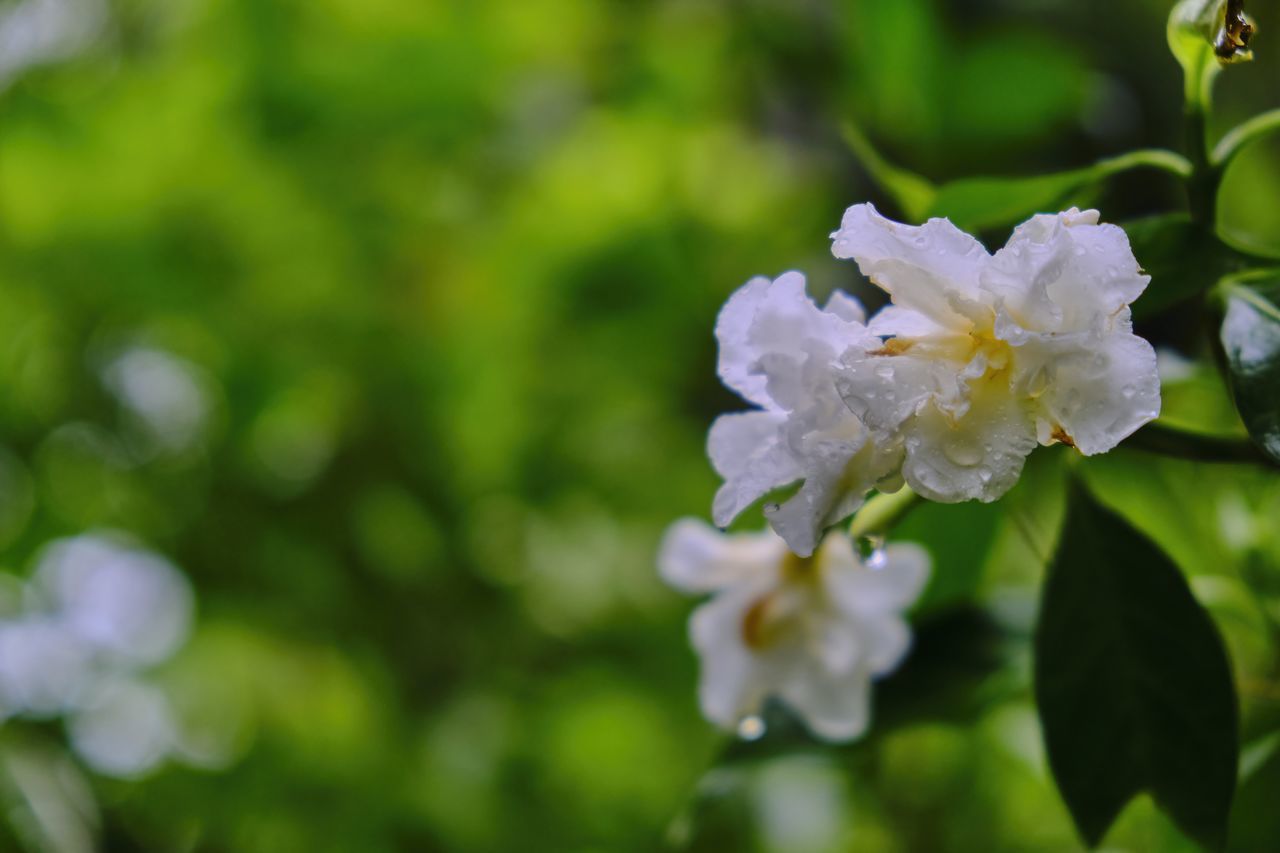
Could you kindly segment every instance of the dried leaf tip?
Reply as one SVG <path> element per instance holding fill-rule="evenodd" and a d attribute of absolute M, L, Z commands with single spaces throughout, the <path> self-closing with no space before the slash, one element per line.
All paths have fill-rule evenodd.
<path fill-rule="evenodd" d="M 1249 45 L 1256 28 L 1252 20 L 1244 13 L 1244 0 L 1227 0 L 1222 6 L 1222 14 L 1216 34 L 1213 41 L 1214 53 L 1220 63 L 1225 65 L 1243 61 L 1250 61 L 1253 57 Z"/>

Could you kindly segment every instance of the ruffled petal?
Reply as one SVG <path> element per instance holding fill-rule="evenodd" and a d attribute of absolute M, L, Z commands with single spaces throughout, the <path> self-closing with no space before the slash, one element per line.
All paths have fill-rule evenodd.
<path fill-rule="evenodd" d="M 719 344 L 719 374 L 725 385 L 740 394 L 743 398 L 760 406 L 768 406 L 770 401 L 765 391 L 765 379 L 754 371 L 760 354 L 750 342 L 750 330 L 756 314 L 765 295 L 773 283 L 768 277 L 754 277 L 731 295 L 721 310 L 716 323 L 715 334 Z"/>
<path fill-rule="evenodd" d="M 824 311 L 839 317 L 849 323 L 866 324 L 866 311 L 858 300 L 844 291 L 833 291 L 824 307 Z"/>
<path fill-rule="evenodd" d="M 694 594 L 712 592 L 737 583 L 756 581 L 775 570 L 785 555 L 785 547 L 782 541 L 771 532 L 725 535 L 699 519 L 685 518 L 673 523 L 668 529 L 659 548 L 658 563 L 660 574 L 667 583 L 677 589 Z"/>
<path fill-rule="evenodd" d="M 962 417 L 953 418 L 932 404 L 926 405 L 906 428 L 906 459 L 903 472 L 908 484 L 919 494 L 931 500 L 950 503 L 973 499 L 989 502 L 998 499 L 1016 483 L 1026 457 L 1036 445 L 1036 434 L 1033 420 L 1022 401 L 1015 399 L 1009 392 L 1007 384 L 997 379 L 976 381 L 970 393 L 968 412 Z"/>
<path fill-rule="evenodd" d="M 762 361 L 781 358 L 789 364 L 802 365 L 818 354 L 837 354 L 850 345 L 870 338 L 862 322 L 864 313 L 854 298 L 842 294 L 833 296 L 826 310 L 820 309 L 806 294 L 804 275 L 789 271 L 773 281 L 762 277 L 754 278 L 732 295 L 720 313 L 716 328 L 720 351 L 719 372 L 723 382 L 749 401 L 766 408 L 774 407 L 778 401 L 769 391 L 770 382 L 777 386 L 780 377 L 771 375 Z"/>
<path fill-rule="evenodd" d="M 1005 247 L 997 252 L 981 276 L 981 288 L 995 296 L 1018 324 L 1027 329 L 1048 332 L 1102 330 L 1110 317 L 1139 297 L 1151 279 L 1141 272 L 1124 231 L 1116 225 L 1098 223 L 1098 212 L 1072 209 L 1062 213 L 1036 216 L 1019 226 Z"/>
<path fill-rule="evenodd" d="M 805 480 L 799 491 L 780 506 L 766 506 L 765 513 L 774 529 L 797 555 L 806 556 L 812 554 L 824 530 L 852 514 L 862 505 L 869 491 L 898 468 L 901 456 L 900 445 L 887 446 L 875 443 L 865 428 L 858 439 L 841 442 L 828 442 L 825 447 L 816 442 L 807 449 Z M 857 422 L 846 415 L 846 420 Z"/>
<path fill-rule="evenodd" d="M 979 287 L 980 272 L 991 256 L 979 242 L 944 219 L 932 219 L 922 226 L 909 226 L 882 217 L 870 203 L 851 206 L 845 213 L 840 229 L 832 234 L 835 257 L 855 259 L 862 273 L 890 295 L 895 305 L 917 311 L 941 326 L 962 331 L 989 316 L 988 297 Z"/>
<path fill-rule="evenodd" d="M 784 443 L 782 432 L 786 422 L 785 414 L 763 411 L 723 415 L 714 422 L 708 437 L 708 454 L 715 470 L 726 480 L 715 496 L 713 507 L 713 520 L 721 527 L 726 526 L 745 509 L 770 491 L 794 483 L 804 472 Z"/>
<path fill-rule="evenodd" d="M 1058 355 L 1044 393 L 1038 400 L 1040 409 L 1039 430 L 1042 440 L 1068 440 L 1086 456 L 1107 452 L 1140 427 L 1158 416 L 1161 405 L 1159 373 L 1155 351 L 1146 340 L 1128 332 L 1103 335 L 1096 340 L 1092 349 Z"/>
<path fill-rule="evenodd" d="M 911 339 L 951 334 L 951 330 L 939 324 L 925 314 L 910 308 L 890 304 L 880 309 L 870 320 L 868 328 L 871 333 L 880 337 L 899 337 Z"/>

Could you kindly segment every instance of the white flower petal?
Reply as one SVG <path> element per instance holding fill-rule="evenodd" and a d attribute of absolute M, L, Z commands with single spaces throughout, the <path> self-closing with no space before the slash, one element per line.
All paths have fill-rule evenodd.
<path fill-rule="evenodd" d="M 926 357 L 874 355 L 852 350 L 846 353 L 836 377 L 835 384 L 840 397 L 852 414 L 877 433 L 882 443 L 891 444 L 904 421 L 918 411 L 927 400 L 937 398 L 954 399 L 961 392 L 955 369 L 943 361 Z"/>
<path fill-rule="evenodd" d="M 884 566 L 878 569 L 870 569 L 856 556 L 850 543 L 842 537 L 832 537 L 824 543 L 822 556 L 828 569 L 825 576 L 828 589 L 832 597 L 847 614 L 863 615 L 902 611 L 912 605 L 919 598 L 930 575 L 931 560 L 927 551 L 916 544 L 894 542 L 886 546 Z"/>
<path fill-rule="evenodd" d="M 1142 274 L 1123 229 L 1111 224 L 1099 224 L 1097 211 L 1082 212 L 1073 209 L 1059 214 L 1039 215 L 1018 227 L 1006 246 L 997 252 L 981 277 L 981 286 L 999 299 L 1021 327 L 1044 332 L 1079 331 L 1102 328 L 1107 319 L 1139 297 L 1151 279 Z"/>
<path fill-rule="evenodd" d="M 949 330 L 922 313 L 913 309 L 890 304 L 882 308 L 872 317 L 868 327 L 872 334 L 882 337 L 892 337 L 915 338 L 948 334 Z"/>
<path fill-rule="evenodd" d="M 736 583 L 757 579 L 775 570 L 786 551 L 784 543 L 772 532 L 725 535 L 699 519 L 685 518 L 674 522 L 668 529 L 659 548 L 658 564 L 661 575 L 668 584 L 680 590 L 696 594 L 715 591 Z"/>
<path fill-rule="evenodd" d="M 833 677 L 855 676 L 866 652 L 858 625 L 847 619 L 819 618 L 812 631 L 813 636 L 809 639 L 813 644 L 811 650 L 819 661 L 826 675 Z"/>
<path fill-rule="evenodd" d="M 764 513 L 776 531 L 799 556 L 808 556 L 813 553 L 822 531 L 851 514 L 864 502 L 866 495 L 879 481 L 896 467 L 897 456 L 883 454 L 864 427 L 845 412 L 844 420 L 858 426 L 857 437 L 845 441 L 822 440 L 813 435 L 807 436 L 803 457 L 806 462 L 805 480 L 799 491 L 780 506 L 767 506 Z"/>
<path fill-rule="evenodd" d="M 906 622 L 896 616 L 879 615 L 862 619 L 859 624 L 866 648 L 866 664 L 871 675 L 876 676 L 883 676 L 896 669 L 909 652 L 911 645 L 911 632 Z"/>
<path fill-rule="evenodd" d="M 1108 451 L 1141 426 L 1159 416 L 1161 404 L 1157 357 L 1150 343 L 1137 336 L 1126 332 L 1104 335 L 1097 340 L 1092 351 L 1084 351 L 1058 359 L 1043 395 L 1039 399 L 1042 419 L 1051 435 L 1059 427 L 1083 454 L 1092 455 Z"/>
<path fill-rule="evenodd" d="M 818 660 L 806 660 L 803 665 L 792 670 L 780 691 L 782 698 L 801 715 L 813 733 L 826 740 L 841 741 L 853 739 L 865 732 L 870 719 L 870 678 L 865 671 L 834 677 L 828 675 Z"/>
<path fill-rule="evenodd" d="M 824 311 L 833 314 L 850 323 L 866 324 L 866 313 L 860 302 L 850 295 L 842 291 L 833 291 L 824 307 Z"/>
<path fill-rule="evenodd" d="M 713 517 L 718 526 L 726 526 L 746 508 L 770 491 L 793 483 L 803 475 L 802 468 L 783 442 L 782 430 L 786 422 L 785 414 L 763 411 L 723 415 L 714 422 L 708 437 L 708 454 L 715 470 L 726 480 L 714 498 Z"/>
<path fill-rule="evenodd" d="M 765 392 L 765 379 L 753 372 L 760 353 L 750 343 L 750 330 L 763 296 L 773 283 L 769 278 L 761 276 L 750 280 L 732 295 L 721 310 L 716 323 L 715 334 L 719 344 L 719 374 L 724 384 L 751 402 L 765 407 L 771 402 Z"/>
<path fill-rule="evenodd" d="M 863 274 L 889 294 L 897 306 L 913 309 L 946 328 L 965 330 L 988 314 L 987 296 L 979 287 L 980 272 L 991 257 L 979 242 L 944 219 L 932 219 L 922 226 L 908 226 L 882 217 L 870 203 L 851 206 L 845 213 L 840 229 L 832 234 L 834 255 L 839 258 L 854 258 Z"/>
<path fill-rule="evenodd" d="M 1026 457 L 1037 444 L 1034 422 L 1020 400 L 1015 399 L 997 378 L 991 381 L 980 381 L 973 387 L 968 412 L 962 417 L 954 419 L 933 405 L 926 405 L 908 426 L 906 438 L 906 459 L 903 472 L 908 484 L 919 494 L 931 500 L 947 503 L 976 499 L 988 502 L 998 499 L 1017 482 Z"/>
<path fill-rule="evenodd" d="M 847 296 L 834 297 L 824 312 L 806 294 L 804 275 L 789 271 L 773 281 L 762 277 L 754 278 L 732 295 L 720 313 L 715 330 L 720 349 L 719 373 L 724 383 L 749 401 L 766 408 L 772 408 L 776 401 L 768 391 L 769 379 L 760 363 L 766 357 L 784 357 L 797 364 L 804 364 L 817 348 L 837 354 L 852 342 L 868 336 L 861 321 L 863 313 L 856 301 Z"/>
<path fill-rule="evenodd" d="M 760 682 L 756 657 L 743 643 L 743 622 L 746 610 L 763 592 L 749 584 L 724 592 L 695 610 L 690 620 L 690 635 L 692 643 L 700 658 L 699 703 L 705 717 L 724 728 L 733 729 L 743 717 L 758 711 L 767 693 L 767 687 Z"/>

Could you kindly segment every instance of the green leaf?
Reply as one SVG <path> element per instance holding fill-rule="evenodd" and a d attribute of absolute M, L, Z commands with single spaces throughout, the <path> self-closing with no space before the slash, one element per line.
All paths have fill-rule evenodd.
<path fill-rule="evenodd" d="M 936 192 L 934 185 L 923 177 L 892 164 L 881 154 L 856 125 L 846 122 L 843 127 L 843 134 L 846 142 L 873 181 L 894 200 L 908 219 L 914 221 L 923 220 L 932 205 Z"/>
<path fill-rule="evenodd" d="M 1236 778 L 1237 752 L 1237 703 L 1224 644 L 1206 612 L 1195 600 L 1181 572 L 1152 542 L 1096 503 L 1078 486 L 1072 495 L 1066 528 L 1044 589 L 1035 642 L 1035 690 L 1051 770 L 1078 829 L 1089 846 L 1097 845 L 1125 805 L 1138 793 L 1146 790 L 1184 832 L 1209 848 L 1223 845 Z"/>
<path fill-rule="evenodd" d="M 1074 195 L 1084 188 L 1117 173 L 1137 168 L 1156 168 L 1184 178 L 1190 174 L 1190 164 L 1180 155 L 1165 150 L 1140 150 L 1103 161 L 1088 167 L 1045 175 L 1025 177 L 979 177 L 956 180 L 940 187 L 929 210 L 929 216 L 945 216 L 962 229 L 971 230 L 1017 223 L 1035 213 L 1058 211 Z"/>
<path fill-rule="evenodd" d="M 1067 199 L 1085 187 L 1121 172 L 1138 168 L 1156 168 L 1186 179 L 1191 173 L 1190 163 L 1181 155 L 1163 149 L 1143 149 L 1101 161 L 1091 166 L 1052 174 L 1023 177 L 980 177 L 959 179 L 937 187 L 924 177 L 901 168 L 887 160 L 856 125 L 847 121 L 842 128 L 845 141 L 876 184 L 891 197 L 910 221 L 921 221 L 930 217 L 946 217 L 962 229 L 970 230 L 1014 224 L 1036 213 L 1058 211 Z"/>
<path fill-rule="evenodd" d="M 1231 818 L 1232 849 L 1243 851 L 1271 849 L 1280 835 L 1280 809 L 1276 809 L 1276 792 L 1280 790 L 1280 749 L 1276 748 L 1277 733 L 1256 744 L 1246 754 L 1252 753 L 1250 762 L 1242 762 L 1241 786 Z"/>
<path fill-rule="evenodd" d="M 1272 110 L 1253 117 L 1234 128 L 1223 136 L 1213 150 L 1211 161 L 1215 168 L 1223 169 L 1246 147 L 1254 142 L 1280 130 L 1280 110 Z"/>
<path fill-rule="evenodd" d="M 893 529 L 892 539 L 916 542 L 928 549 L 934 560 L 929 583 L 916 606 L 917 612 L 927 612 L 970 599 L 981 581 L 988 554 L 1003 515 L 1003 507 L 997 503 L 987 504 L 974 501 L 957 504 L 944 504 L 925 502 L 919 505 Z"/>
<path fill-rule="evenodd" d="M 1134 254 L 1141 266 L 1152 278 L 1151 285 L 1133 305 L 1134 315 L 1140 318 L 1153 315 L 1211 288 L 1223 278 L 1257 263 L 1258 259 L 1230 247 L 1206 229 L 1194 224 L 1186 214 L 1169 214 L 1139 220 L 1124 224 Z"/>
<path fill-rule="evenodd" d="M 1237 408 L 1251 437 L 1271 458 L 1280 461 L 1280 309 L 1275 305 L 1280 292 L 1280 277 L 1252 285 L 1234 284 L 1226 289 L 1226 311 L 1221 330 L 1221 339 L 1229 370 L 1229 379 Z"/>

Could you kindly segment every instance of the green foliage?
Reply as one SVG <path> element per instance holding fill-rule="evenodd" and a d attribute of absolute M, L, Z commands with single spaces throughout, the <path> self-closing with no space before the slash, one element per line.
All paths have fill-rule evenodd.
<path fill-rule="evenodd" d="M 1096 847 L 1127 802 L 1140 791 L 1149 791 L 1182 829 L 1208 847 L 1222 847 L 1237 773 L 1237 706 L 1228 659 L 1211 620 L 1192 595 L 1180 571 L 1158 547 L 1098 505 L 1078 486 L 1072 497 L 1062 541 L 1046 582 L 1035 640 L 1036 697 L 1054 777 L 1086 843 Z"/>
<path fill-rule="evenodd" d="M 1153 285 L 1136 306 L 1143 335 L 1195 358 L 1195 377 L 1163 392 L 1170 426 L 1234 439 L 1243 433 L 1212 364 L 1177 312 L 1223 277 L 1262 265 L 1264 254 L 1225 246 L 1276 244 L 1280 178 L 1258 122 L 1220 143 L 1220 227 L 1149 214 L 1178 206 L 1183 160 L 1169 153 L 1182 106 L 1168 95 L 1174 67 L 1158 35 L 1168 3 L 1112 4 L 1103 28 L 1092 5 L 1050 0 L 1009 16 L 1008 4 L 841 0 L 831 3 L 436 0 L 263 0 L 217 3 L 120 0 L 93 43 L 5 78 L 0 107 L 0 590 L 6 596 L 49 539 L 104 527 L 125 529 L 177 563 L 196 587 L 197 633 L 157 677 L 199 738 L 197 754 L 141 779 L 115 780 L 77 767 L 59 723 L 6 719 L 0 745 L 1 848 L 44 850 L 69 834 L 114 850 L 655 850 L 673 814 L 672 838 L 704 850 L 1056 850 L 1074 841 L 1046 766 L 1027 673 L 1036 594 L 1064 516 L 1065 447 L 1036 451 L 1018 489 L 996 505 L 918 506 L 893 533 L 931 548 L 936 571 L 917 614 L 917 652 L 877 689 L 876 721 L 866 742 L 831 752 L 781 723 L 742 761 L 708 772 L 722 746 L 698 713 L 685 601 L 660 587 L 651 560 L 664 524 L 681 512 L 705 516 L 716 483 L 703 452 L 707 423 L 734 403 L 715 378 L 712 322 L 727 293 L 750 276 L 796 262 L 811 271 L 812 294 L 859 283 L 822 240 L 844 206 L 882 192 L 915 219 L 941 214 L 996 235 L 1034 211 L 1096 201 L 1109 221 L 1125 222 Z M 1280 728 L 1275 682 L 1280 614 L 1280 493 L 1256 465 L 1200 465 L 1123 451 L 1081 466 L 1098 495 L 1176 560 L 1227 639 L 1251 740 Z M 115 356 L 136 346 L 167 352 L 185 365 L 207 404 L 203 428 L 185 448 L 163 447 L 103 377 Z M 1274 836 L 1275 758 L 1245 780 L 1231 824 L 1240 849 L 1263 849 Z M 1122 815 L 1110 838 L 1126 849 L 1175 849 L 1178 831 L 1141 804 Z M 1220 119 L 1228 124 L 1273 105 L 1272 76 L 1233 71 Z M 854 120 L 853 157 L 834 128 Z"/>
<path fill-rule="evenodd" d="M 1147 317 L 1205 293 L 1221 279 L 1246 267 L 1252 261 L 1248 256 L 1229 247 L 1217 236 L 1192 222 L 1189 217 L 1181 214 L 1165 214 L 1128 223 L 1126 229 L 1135 256 L 1152 279 L 1150 286 L 1133 308 L 1138 317 Z"/>
<path fill-rule="evenodd" d="M 1280 311 L 1274 300 L 1280 293 L 1280 284 L 1273 280 L 1249 283 L 1234 283 L 1225 289 L 1226 308 L 1221 331 L 1221 341 L 1229 369 L 1232 391 L 1244 422 L 1255 442 L 1273 459 L 1280 463 Z"/>

